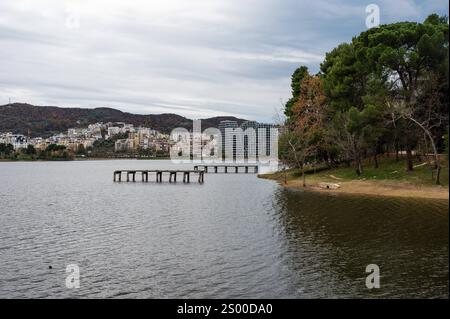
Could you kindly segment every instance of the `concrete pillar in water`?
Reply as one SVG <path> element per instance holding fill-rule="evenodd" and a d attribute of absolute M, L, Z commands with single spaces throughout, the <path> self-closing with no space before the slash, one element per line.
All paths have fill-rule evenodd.
<path fill-rule="evenodd" d="M 199 172 L 198 181 L 198 182 L 202 184 L 204 180 L 203 178 L 204 174 L 204 173 L 203 171 Z"/>

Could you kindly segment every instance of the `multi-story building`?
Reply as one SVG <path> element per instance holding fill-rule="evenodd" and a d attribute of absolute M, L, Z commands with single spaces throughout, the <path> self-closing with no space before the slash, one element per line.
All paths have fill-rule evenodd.
<path fill-rule="evenodd" d="M 85 136 L 86 132 L 85 132 L 86 130 L 85 129 L 77 128 L 69 128 L 67 134 L 68 137 L 71 138 L 75 138 Z"/>
<path fill-rule="evenodd" d="M 136 130 L 133 125 L 134 124 L 127 124 L 122 122 L 118 122 L 113 125 L 112 123 L 108 123 L 106 140 L 107 139 L 109 139 L 116 135 L 120 133 L 131 133 L 136 132 Z"/>
<path fill-rule="evenodd" d="M 116 126 L 110 126 L 112 127 L 108 127 L 107 132 L 107 138 L 111 138 L 111 137 L 120 133 L 121 133 L 121 128 Z"/>
<path fill-rule="evenodd" d="M 0 135 L 0 143 L 10 144 L 13 145 L 13 146 L 15 150 L 28 147 L 28 137 L 25 137 L 27 136 L 20 134 L 4 133 Z"/>
<path fill-rule="evenodd" d="M 122 152 L 129 151 L 133 151 L 137 148 L 135 148 L 135 143 L 134 139 L 130 139 L 120 139 L 115 142 L 115 152 Z"/>
<path fill-rule="evenodd" d="M 50 143 L 46 141 L 46 139 L 41 138 L 43 137 L 37 137 L 29 140 L 29 144 L 33 145 L 36 149 L 40 150 L 44 150 Z"/>
<path fill-rule="evenodd" d="M 275 130 L 276 126 L 272 124 L 260 123 L 253 121 L 247 121 L 241 124 L 244 135 L 244 158 L 248 160 L 253 159 L 259 161 L 261 158 L 270 156 L 274 152 L 277 145 L 278 137 L 277 130 Z M 252 133 L 255 136 L 251 136 Z"/>
<path fill-rule="evenodd" d="M 253 121 L 246 121 L 239 127 L 236 121 L 230 121 L 228 120 L 220 122 L 219 127 L 222 137 L 221 141 L 222 147 L 222 160 L 236 162 L 240 161 L 249 162 L 253 162 L 261 160 L 262 158 L 270 156 L 277 147 L 278 136 L 275 125 L 271 124 L 260 123 Z"/>
<path fill-rule="evenodd" d="M 222 155 L 222 161 L 231 161 L 235 162 L 243 159 L 243 136 L 242 131 L 237 122 L 235 121 L 226 120 L 220 122 L 218 127 L 221 133 Z"/>

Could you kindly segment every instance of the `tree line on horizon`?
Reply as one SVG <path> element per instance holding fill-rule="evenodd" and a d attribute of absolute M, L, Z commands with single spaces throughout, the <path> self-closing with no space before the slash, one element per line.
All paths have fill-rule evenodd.
<path fill-rule="evenodd" d="M 432 154 L 433 179 L 440 184 L 441 161 L 440 156 L 448 143 L 448 89 L 449 29 L 447 17 L 432 14 L 422 23 L 404 22 L 382 25 L 368 30 L 353 38 L 350 43 L 342 43 L 327 54 L 318 74 L 310 74 L 306 66 L 299 67 L 292 75 L 292 96 L 284 106 L 285 120 L 279 142 L 280 159 L 289 166 L 299 168 L 304 178 L 305 167 L 308 163 L 332 165 L 353 165 L 358 176 L 364 173 L 364 159 L 371 158 L 376 168 L 379 164 L 378 155 L 395 153 L 396 159 L 400 161 L 400 152 L 405 153 L 406 171 L 414 171 L 413 161 L 414 153 Z"/>
<path fill-rule="evenodd" d="M 12 144 L 0 143 L 0 159 L 13 160 L 72 160 L 75 154 L 63 145 L 53 144 L 48 145 L 45 149 L 41 150 L 36 149 L 33 145 L 29 144 L 26 148 L 23 148 L 15 150 Z M 81 154 L 79 151 L 77 154 Z"/>

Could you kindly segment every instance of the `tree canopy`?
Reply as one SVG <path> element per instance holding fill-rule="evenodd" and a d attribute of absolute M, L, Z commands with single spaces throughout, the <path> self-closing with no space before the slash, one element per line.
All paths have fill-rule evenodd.
<path fill-rule="evenodd" d="M 304 66 L 297 69 L 292 76 L 292 97 L 285 105 L 290 140 L 307 139 L 320 130 L 322 151 L 305 152 L 326 163 L 354 162 L 357 174 L 361 174 L 363 170 L 361 159 L 368 156 L 373 156 L 377 167 L 377 155 L 394 150 L 397 156 L 402 149 L 406 151 L 407 170 L 413 170 L 412 159 L 413 153 L 421 149 L 424 154 L 428 152 L 434 153 L 434 165 L 437 170 L 437 183 L 440 169 L 438 151 L 442 151 L 445 146 L 443 136 L 448 133 L 448 44 L 449 38 L 447 18 L 432 13 L 423 23 L 411 22 L 402 22 L 383 25 L 365 31 L 354 37 L 350 43 L 342 43 L 328 53 L 320 67 L 320 73 L 312 77 Z M 320 112 L 321 121 L 319 126 L 310 127 L 310 133 L 306 124 L 314 112 Z M 310 142 L 297 143 L 305 150 L 309 149 Z M 304 161 L 308 161 L 308 156 L 304 156 Z M 296 149 L 299 154 L 306 153 Z"/>

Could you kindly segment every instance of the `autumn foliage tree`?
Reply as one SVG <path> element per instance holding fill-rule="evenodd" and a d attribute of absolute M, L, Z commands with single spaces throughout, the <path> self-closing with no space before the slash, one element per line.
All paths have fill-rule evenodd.
<path fill-rule="evenodd" d="M 323 93 L 323 80 L 318 76 L 312 76 L 308 75 L 303 78 L 297 101 L 292 107 L 290 120 L 288 124 L 287 130 L 282 136 L 280 141 L 286 151 L 285 154 L 285 159 L 292 163 L 300 169 L 303 181 L 303 186 L 306 186 L 305 172 L 304 171 L 305 165 L 309 158 L 316 154 L 322 139 L 323 133 L 323 122 L 325 97 Z"/>

